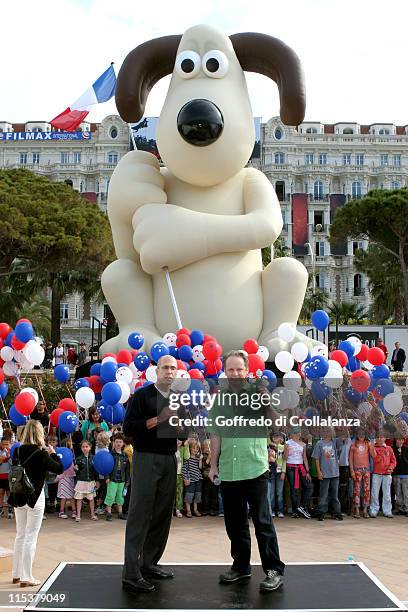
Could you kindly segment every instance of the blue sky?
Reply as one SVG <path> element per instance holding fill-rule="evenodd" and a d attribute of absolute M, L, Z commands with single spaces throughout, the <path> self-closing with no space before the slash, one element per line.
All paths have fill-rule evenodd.
<path fill-rule="evenodd" d="M 81 95 L 113 60 L 117 71 L 126 54 L 138 44 L 148 39 L 172 33 L 181 33 L 190 26 L 199 23 L 209 23 L 230 34 L 242 31 L 260 31 L 280 38 L 295 49 L 302 61 L 306 76 L 307 94 L 306 119 L 325 122 L 352 121 L 363 123 L 383 122 L 408 123 L 408 82 L 406 65 L 408 57 L 408 0 L 257 0 L 253 2 L 245 0 L 157 0 L 144 4 L 130 0 L 15 0 L 2 2 L 4 21 L 0 38 L 0 56 L 2 60 L 2 92 L 0 100 L 0 120 L 23 122 L 30 120 L 49 120 Z M 265 121 L 279 112 L 277 87 L 266 77 L 250 74 L 247 78 L 254 115 L 262 116 Z M 168 77 L 156 85 L 148 101 L 146 115 L 159 115 L 168 84 Z M 90 121 L 97 121 L 117 110 L 112 100 L 91 110 Z"/>

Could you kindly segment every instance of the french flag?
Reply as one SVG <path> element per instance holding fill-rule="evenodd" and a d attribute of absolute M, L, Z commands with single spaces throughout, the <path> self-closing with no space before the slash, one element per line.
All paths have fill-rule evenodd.
<path fill-rule="evenodd" d="M 114 96 L 116 84 L 116 77 L 112 63 L 107 70 L 95 81 L 91 87 L 87 90 L 72 104 L 61 113 L 49 122 L 56 128 L 70 132 L 74 131 L 84 120 L 87 116 L 92 106 L 96 104 L 106 102 Z"/>

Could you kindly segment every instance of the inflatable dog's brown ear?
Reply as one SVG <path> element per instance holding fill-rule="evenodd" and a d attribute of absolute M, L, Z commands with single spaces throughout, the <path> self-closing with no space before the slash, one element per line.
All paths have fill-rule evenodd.
<path fill-rule="evenodd" d="M 128 122 L 138 121 L 143 115 L 147 98 L 152 88 L 158 80 L 173 72 L 178 47 L 181 40 L 181 35 L 169 35 L 148 41 L 140 45 L 130 52 L 125 59 L 118 74 L 115 98 L 117 108 L 122 119 Z"/>
<path fill-rule="evenodd" d="M 297 126 L 303 121 L 305 113 L 305 90 L 303 73 L 300 61 L 295 52 L 280 40 L 265 34 L 249 32 L 235 34 L 230 36 L 235 52 L 243 70 L 262 74 L 274 80 L 278 86 L 280 98 L 280 115 L 282 120 L 286 125 Z"/>

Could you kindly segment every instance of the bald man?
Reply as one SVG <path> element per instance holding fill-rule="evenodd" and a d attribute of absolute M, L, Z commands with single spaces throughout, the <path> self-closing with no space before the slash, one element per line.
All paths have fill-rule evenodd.
<path fill-rule="evenodd" d="M 157 364 L 157 382 L 137 390 L 128 404 L 123 426 L 123 434 L 133 438 L 133 462 L 131 496 L 125 538 L 125 560 L 122 577 L 122 585 L 125 590 L 139 592 L 150 592 L 156 590 L 150 579 L 166 579 L 173 578 L 173 572 L 158 565 L 167 543 L 172 517 L 176 488 L 176 475 L 177 467 L 175 453 L 177 449 L 177 438 L 176 429 L 171 427 L 168 422 L 170 415 L 174 414 L 169 407 L 170 388 L 176 376 L 177 370 L 177 363 L 173 356 L 168 355 L 160 358 Z"/>

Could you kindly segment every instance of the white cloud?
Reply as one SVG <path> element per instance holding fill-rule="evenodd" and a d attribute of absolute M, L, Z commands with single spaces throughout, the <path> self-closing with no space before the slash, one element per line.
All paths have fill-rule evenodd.
<path fill-rule="evenodd" d="M 295 49 L 303 62 L 307 86 L 307 118 L 326 122 L 345 120 L 367 123 L 382 121 L 408 124 L 406 63 L 408 48 L 406 32 L 408 4 L 405 0 L 314 0 L 258 0 L 252 3 L 245 0 L 182 0 L 146 2 L 144 6 L 131 0 L 38 0 L 34 3 L 28 0 L 11 2 L 7 0 L 1 4 L 7 23 L 3 25 L 0 40 L 0 52 L 2 59 L 2 92 L 0 104 L 0 120 L 23 122 L 32 119 L 51 119 L 79 96 L 113 60 L 117 71 L 127 53 L 144 40 L 171 33 L 182 33 L 187 27 L 202 22 L 214 25 L 230 34 L 239 31 L 261 31 L 280 38 Z M 278 113 L 279 104 L 276 86 L 266 78 L 258 75 L 247 75 L 254 113 L 266 119 Z M 168 80 L 164 79 L 154 88 L 147 105 L 147 114 L 158 115 L 163 102 Z M 90 119 L 95 121 L 116 110 L 113 100 L 92 110 Z"/>

